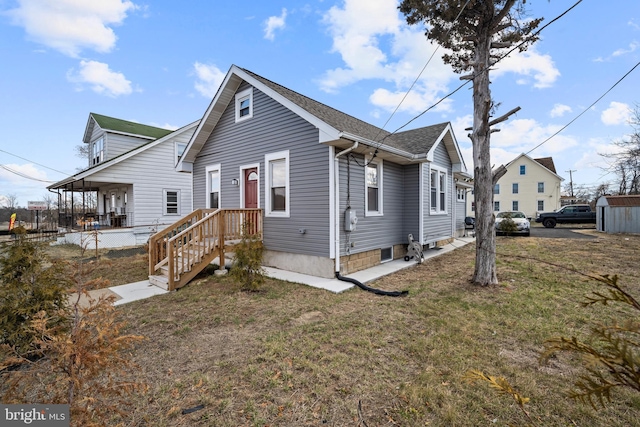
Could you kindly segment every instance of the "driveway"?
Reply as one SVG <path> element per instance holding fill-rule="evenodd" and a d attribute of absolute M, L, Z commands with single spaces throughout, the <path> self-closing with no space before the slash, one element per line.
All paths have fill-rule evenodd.
<path fill-rule="evenodd" d="M 548 228 L 540 227 L 531 227 L 530 234 L 532 237 L 545 238 L 561 238 L 584 239 L 596 239 L 597 237 L 592 233 L 596 228 L 572 228 L 565 226 L 563 227 Z M 580 231 L 588 231 L 588 233 L 584 233 Z"/>

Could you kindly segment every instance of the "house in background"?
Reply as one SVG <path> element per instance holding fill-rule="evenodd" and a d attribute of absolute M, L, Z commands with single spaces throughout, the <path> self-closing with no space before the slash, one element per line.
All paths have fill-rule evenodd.
<path fill-rule="evenodd" d="M 393 134 L 327 106 L 242 68 L 232 66 L 199 124 L 178 165 L 193 181 L 193 204 L 195 209 L 262 209 L 263 240 L 265 247 L 265 265 L 324 277 L 333 277 L 337 271 L 345 274 L 405 256 L 409 233 L 424 247 L 437 246 L 464 232 L 465 194 L 470 185 L 468 174 L 450 123 L 444 123 Z"/>
<path fill-rule="evenodd" d="M 59 217 L 59 227 L 67 231 L 100 227 L 100 247 L 126 246 L 144 244 L 150 235 L 158 229 L 174 222 L 192 210 L 191 175 L 177 172 L 175 167 L 199 122 L 194 122 L 177 130 L 164 129 L 91 113 L 82 139 L 87 149 L 87 169 L 47 187 L 58 195 Z M 80 244 L 80 234 L 68 233 L 63 239 L 67 242 Z"/>
<path fill-rule="evenodd" d="M 609 233 L 640 233 L 640 195 L 621 195 L 617 196 L 601 196 L 596 203 L 596 226 L 597 230 Z"/>
<path fill-rule="evenodd" d="M 549 157 L 534 159 L 525 154 L 521 154 L 505 166 L 507 171 L 498 181 L 494 188 L 493 194 L 494 200 L 494 209 L 496 213 L 502 211 L 523 211 L 527 217 L 534 218 L 541 212 L 553 211 L 561 207 L 561 183 L 564 179 L 557 174 L 553 159 Z M 474 215 L 475 211 L 475 205 L 471 196 L 468 210 Z"/>

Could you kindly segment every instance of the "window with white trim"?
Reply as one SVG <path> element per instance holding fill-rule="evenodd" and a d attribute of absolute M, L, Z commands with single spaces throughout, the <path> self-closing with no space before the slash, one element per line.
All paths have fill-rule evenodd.
<path fill-rule="evenodd" d="M 512 183 L 512 194 L 518 194 L 519 192 L 519 184 L 517 183 Z"/>
<path fill-rule="evenodd" d="M 498 212 L 499 210 L 500 212 L 500 201 L 494 201 L 494 211 Z"/>
<path fill-rule="evenodd" d="M 104 160 L 104 137 L 101 137 L 91 143 L 91 151 L 90 166 L 96 165 Z"/>
<path fill-rule="evenodd" d="M 184 153 L 185 150 L 187 146 L 187 143 L 176 142 L 175 145 L 175 163 L 177 164 L 180 159 Z"/>
<path fill-rule="evenodd" d="M 266 176 L 265 195 L 265 216 L 280 217 L 289 217 L 290 213 L 290 193 L 289 170 L 289 150 L 265 155 Z"/>
<path fill-rule="evenodd" d="M 541 212 L 545 211 L 544 210 L 544 200 L 538 200 L 537 203 L 537 210 Z"/>
<path fill-rule="evenodd" d="M 447 212 L 447 174 L 446 170 L 432 166 L 430 176 L 430 194 L 431 198 L 430 203 L 430 207 L 431 213 L 443 214 Z"/>
<path fill-rule="evenodd" d="M 165 189 L 163 192 L 163 197 L 164 215 L 180 215 L 180 190 Z"/>
<path fill-rule="evenodd" d="M 383 186 L 382 182 L 383 176 L 383 172 L 382 161 L 376 161 L 378 162 L 368 164 L 365 168 L 365 204 L 366 208 L 365 212 L 365 216 L 383 215 Z"/>
<path fill-rule="evenodd" d="M 465 200 L 465 198 L 466 190 L 462 188 L 458 188 L 457 191 L 457 201 L 462 202 L 466 201 Z"/>
<path fill-rule="evenodd" d="M 544 189 L 545 187 L 544 182 L 538 182 L 537 186 L 538 192 L 539 193 L 544 193 L 545 189 Z"/>
<path fill-rule="evenodd" d="M 526 173 L 526 165 L 520 165 L 519 168 L 519 174 L 521 175 L 525 175 Z"/>
<path fill-rule="evenodd" d="M 519 211 L 519 201 L 512 201 L 512 211 Z"/>
<path fill-rule="evenodd" d="M 493 190 L 493 194 L 498 195 L 500 194 L 500 184 L 495 184 Z"/>
<path fill-rule="evenodd" d="M 253 88 L 249 88 L 240 92 L 236 93 L 235 98 L 235 121 L 238 122 L 251 118 L 253 115 Z"/>
<path fill-rule="evenodd" d="M 206 207 L 212 209 L 216 209 L 220 208 L 220 192 L 221 182 L 220 163 L 215 165 L 211 165 L 206 168 L 206 175 L 207 183 L 206 187 L 207 197 L 207 201 Z"/>

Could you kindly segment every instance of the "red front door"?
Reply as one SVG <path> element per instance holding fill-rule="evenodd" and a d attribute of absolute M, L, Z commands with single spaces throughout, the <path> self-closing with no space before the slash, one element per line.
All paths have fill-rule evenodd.
<path fill-rule="evenodd" d="M 249 169 L 244 169 L 244 208 L 258 208 L 258 177 L 257 168 L 253 168 Z"/>

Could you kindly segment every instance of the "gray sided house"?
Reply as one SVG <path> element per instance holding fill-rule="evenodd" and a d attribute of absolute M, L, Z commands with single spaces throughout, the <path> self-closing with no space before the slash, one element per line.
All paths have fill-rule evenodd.
<path fill-rule="evenodd" d="M 601 196 L 596 203 L 596 227 L 598 231 L 603 231 L 609 233 L 640 233 L 640 195 L 621 195 L 619 196 Z"/>
<path fill-rule="evenodd" d="M 59 215 L 59 227 L 67 232 L 98 228 L 101 232 L 101 245 L 105 247 L 137 245 L 145 243 L 151 233 L 173 222 L 192 211 L 191 175 L 177 172 L 175 168 L 179 158 L 198 125 L 197 121 L 174 131 L 90 113 L 83 139 L 87 153 L 87 169 L 47 187 L 58 195 Z M 76 243 L 80 236 L 67 234 L 66 241 Z"/>
<path fill-rule="evenodd" d="M 463 233 L 465 210 L 464 195 L 470 186 L 467 171 L 450 124 L 445 123 L 393 134 L 336 110 L 237 66 L 232 66 L 197 128 L 177 167 L 181 171 L 192 172 L 194 208 L 261 208 L 263 212 L 263 238 L 266 251 L 265 265 L 325 277 L 333 277 L 337 271 L 346 274 L 405 255 L 409 233 L 426 248 L 444 242 Z"/>

